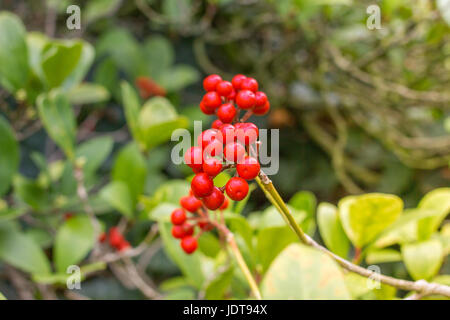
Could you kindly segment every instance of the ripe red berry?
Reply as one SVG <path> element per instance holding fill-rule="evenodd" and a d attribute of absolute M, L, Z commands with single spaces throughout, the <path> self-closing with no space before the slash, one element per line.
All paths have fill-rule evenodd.
<path fill-rule="evenodd" d="M 229 205 L 229 201 L 227 197 L 226 196 L 222 205 L 219 209 L 221 210 L 225 210 L 227 209 Z"/>
<path fill-rule="evenodd" d="M 236 91 L 234 88 L 229 95 L 227 97 L 228 100 L 234 100 L 236 96 Z"/>
<path fill-rule="evenodd" d="M 195 146 L 187 150 L 184 156 L 185 163 L 195 171 L 200 172 L 202 171 L 203 156 L 201 147 Z"/>
<path fill-rule="evenodd" d="M 246 156 L 241 163 L 237 164 L 236 168 L 237 172 L 241 178 L 248 180 L 254 179 L 258 174 L 260 170 L 260 165 L 257 159 L 254 158 L 249 156 Z"/>
<path fill-rule="evenodd" d="M 256 92 L 258 89 L 258 83 L 254 78 L 248 77 L 242 81 L 240 89 L 243 90 L 249 90 L 253 92 Z"/>
<path fill-rule="evenodd" d="M 200 198 L 208 196 L 213 192 L 214 185 L 212 179 L 205 173 L 199 173 L 194 176 L 194 177 L 191 182 L 191 188 L 193 192 L 195 197 Z"/>
<path fill-rule="evenodd" d="M 213 108 L 206 107 L 206 106 L 203 101 L 203 99 L 200 103 L 200 109 L 203 113 L 207 115 L 211 115 L 215 113 L 215 109 Z"/>
<path fill-rule="evenodd" d="M 223 124 L 223 122 L 219 119 L 215 119 L 217 120 L 214 120 L 211 126 L 211 128 L 215 129 L 219 129 Z"/>
<path fill-rule="evenodd" d="M 208 157 L 221 156 L 223 152 L 223 144 L 220 136 L 220 140 L 218 139 L 216 139 L 212 141 L 208 144 L 204 150 L 204 158 Z"/>
<path fill-rule="evenodd" d="M 214 140 L 216 139 L 216 137 L 218 130 L 216 129 L 208 129 L 204 131 L 198 136 L 197 141 L 198 146 L 204 149 Z"/>
<path fill-rule="evenodd" d="M 252 144 L 257 140 L 259 133 L 258 127 L 254 124 L 249 122 L 250 123 L 240 123 L 236 124 L 235 129 L 236 127 L 235 133 L 237 141 L 238 141 L 246 145 Z"/>
<path fill-rule="evenodd" d="M 226 192 L 229 197 L 233 200 L 235 201 L 239 201 L 245 198 L 248 193 L 249 189 L 248 183 L 243 179 L 239 177 L 233 177 L 227 182 L 226 187 Z"/>
<path fill-rule="evenodd" d="M 217 139 L 224 143 L 224 144 L 235 141 L 235 127 L 231 124 L 224 124 L 219 129 L 221 134 L 217 136 Z"/>
<path fill-rule="evenodd" d="M 245 155 L 245 149 L 243 145 L 242 147 L 242 144 L 235 142 L 229 142 L 224 148 L 224 155 L 226 159 L 230 162 L 232 162 L 236 163 L 240 162 Z"/>
<path fill-rule="evenodd" d="M 180 199 L 180 205 L 185 209 L 190 212 L 194 213 L 198 211 L 197 210 L 201 208 L 202 204 L 201 201 L 194 196 L 192 195 L 188 195 L 190 196 L 185 196 Z"/>
<path fill-rule="evenodd" d="M 205 108 L 210 109 L 215 109 L 221 106 L 222 101 L 218 93 L 214 91 L 209 91 L 211 92 L 207 92 L 203 97 L 203 101 Z"/>
<path fill-rule="evenodd" d="M 266 94 L 264 92 L 260 91 L 259 91 L 255 93 L 255 108 L 258 107 L 263 107 L 267 101 L 268 100 Z"/>
<path fill-rule="evenodd" d="M 172 230 L 171 232 L 173 237 L 179 239 L 183 238 L 185 234 L 185 232 L 182 225 L 173 225 Z"/>
<path fill-rule="evenodd" d="M 232 83 L 228 81 L 222 81 L 217 84 L 216 89 L 217 93 L 221 96 L 225 96 L 226 97 L 232 93 L 233 89 Z"/>
<path fill-rule="evenodd" d="M 122 241 L 124 241 L 124 237 L 122 235 L 119 231 L 117 227 L 111 227 L 109 231 L 109 242 L 111 246 L 115 247 L 119 246 Z"/>
<path fill-rule="evenodd" d="M 235 117 L 236 115 L 236 108 L 230 103 L 224 103 L 226 104 L 222 104 L 217 111 L 217 115 L 220 120 L 224 123 L 231 123 Z"/>
<path fill-rule="evenodd" d="M 197 248 L 198 247 L 198 243 L 196 239 L 195 238 L 190 236 L 187 236 L 182 239 L 180 244 L 185 253 L 190 254 L 194 252 Z"/>
<path fill-rule="evenodd" d="M 216 90 L 216 86 L 222 81 L 222 79 L 219 75 L 213 74 L 208 76 L 203 80 L 203 86 L 205 90 L 206 91 L 208 92 Z"/>
<path fill-rule="evenodd" d="M 188 223 L 184 223 L 182 226 L 183 232 L 184 232 L 184 236 L 192 236 L 194 232 L 194 226 Z"/>
<path fill-rule="evenodd" d="M 243 90 L 239 91 L 236 97 L 236 102 L 241 109 L 251 109 L 255 104 L 255 95 L 252 91 L 248 90 Z"/>
<path fill-rule="evenodd" d="M 239 75 L 235 75 L 232 80 L 232 84 L 235 90 L 239 90 L 241 89 L 241 85 L 244 79 L 245 80 L 246 78 L 247 77 L 241 74 L 237 74 Z"/>
<path fill-rule="evenodd" d="M 225 197 L 223 193 L 219 188 L 215 187 L 212 193 L 208 196 L 204 198 L 203 199 L 203 203 L 208 209 L 213 210 L 220 208 L 224 201 Z"/>
<path fill-rule="evenodd" d="M 206 158 L 203 164 L 203 172 L 207 174 L 212 177 L 214 177 L 220 173 L 222 169 L 222 162 L 220 159 L 214 158 Z"/>
<path fill-rule="evenodd" d="M 270 105 L 269 101 L 265 101 L 267 102 L 262 106 L 255 106 L 253 109 L 253 113 L 256 115 L 262 115 L 266 114 L 269 110 L 270 109 Z"/>
<path fill-rule="evenodd" d="M 186 214 L 184 210 L 180 208 L 178 208 L 174 210 L 171 215 L 171 220 L 172 224 L 177 225 L 182 225 L 186 220 Z"/>
<path fill-rule="evenodd" d="M 199 228 L 200 228 L 204 231 L 209 231 L 213 229 L 214 229 L 214 225 L 207 221 L 199 221 L 197 224 Z"/>

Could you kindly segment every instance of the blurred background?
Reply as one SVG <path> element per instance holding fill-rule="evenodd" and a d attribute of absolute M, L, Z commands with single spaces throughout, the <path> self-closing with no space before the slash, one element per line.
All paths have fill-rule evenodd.
<path fill-rule="evenodd" d="M 330 0 L 210 0 L 206 1 L 188 0 L 93 0 L 89 1 L 41 0 L 26 1 L 0 0 L 0 9 L 14 13 L 22 22 L 28 33 L 37 32 L 50 38 L 67 39 L 82 39 L 92 45 L 95 55 L 84 79 L 95 87 L 72 93 L 78 127 L 77 142 L 83 142 L 101 135 L 108 135 L 114 140 L 112 153 L 98 169 L 97 183 L 105 183 L 114 165 L 114 154 L 132 139 L 124 113 L 120 82 L 126 80 L 137 90 L 142 100 L 157 96 L 166 96 L 180 117 L 187 117 L 189 128 L 194 120 L 213 121 L 199 111 L 198 105 L 203 95 L 202 80 L 207 74 L 216 73 L 229 81 L 233 75 L 240 73 L 256 78 L 271 101 L 271 113 L 254 120 L 260 128 L 280 128 L 280 172 L 271 178 L 284 198 L 288 199 L 301 190 L 311 191 L 319 202 L 326 201 L 336 204 L 343 196 L 372 192 L 392 193 L 402 198 L 406 207 L 415 207 L 423 195 L 437 187 L 450 187 L 450 2 L 445 0 L 429 1 L 386 0 L 374 1 Z M 36 115 L 23 105 L 35 105 L 32 91 L 11 93 L 0 88 L 1 114 L 7 117 L 20 143 L 20 174 L 29 179 L 37 179 L 42 169 L 37 163 L 35 154 L 39 152 L 48 163 L 61 159 L 61 153 L 36 119 Z M 172 144 L 166 140 L 148 150 L 147 171 L 143 194 L 151 196 L 164 184 L 175 179 L 183 179 L 190 174 L 187 166 L 176 166 L 169 161 Z M 137 290 L 122 290 L 123 284 L 105 275 L 83 283 L 83 294 L 92 297 L 115 298 L 140 298 L 143 294 Z M 148 271 L 158 282 L 178 274 L 177 267 L 159 250 Z M 255 190 L 243 210 L 244 215 L 264 209 L 268 205 L 261 190 Z M 66 10 L 73 3 L 81 8 L 81 29 L 68 30 L 70 15 Z M 0 291 L 13 297 L 19 297 L 12 286 L 0 278 Z M 142 236 L 149 224 L 143 224 L 131 230 L 131 241 Z M 116 214 L 104 219 L 112 225 L 119 220 Z"/>

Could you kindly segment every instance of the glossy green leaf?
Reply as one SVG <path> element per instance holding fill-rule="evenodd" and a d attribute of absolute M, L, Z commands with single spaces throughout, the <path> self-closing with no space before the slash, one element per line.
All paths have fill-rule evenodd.
<path fill-rule="evenodd" d="M 347 258 L 350 245 L 349 239 L 347 237 L 343 229 L 340 221 L 338 212 L 337 207 L 329 203 L 322 203 L 318 205 L 317 214 L 317 221 L 319 229 L 320 234 L 327 248 L 336 254 L 344 258 Z"/>
<path fill-rule="evenodd" d="M 19 146 L 17 142 L 12 129 L 7 121 L 0 115 L 0 144 L 1 148 L 0 157 L 0 197 L 7 192 L 11 184 L 14 174 L 17 172 L 19 164 Z"/>
<path fill-rule="evenodd" d="M 94 229 L 90 220 L 87 216 L 79 214 L 73 217 L 64 222 L 64 223 L 59 229 L 55 238 L 55 243 L 53 252 L 54 256 L 56 269 L 61 273 L 65 273 L 67 268 L 71 265 L 76 265 L 84 258 L 93 247 L 96 241 L 94 233 Z"/>
<path fill-rule="evenodd" d="M 390 225 L 395 222 L 398 217 L 401 213 L 403 208 L 403 202 L 399 197 L 392 195 L 375 193 L 356 196 L 351 196 L 343 198 L 338 204 L 340 218 L 343 227 L 348 237 L 356 247 L 362 247 L 373 240 L 385 229 Z"/>
<path fill-rule="evenodd" d="M 235 270 L 231 267 L 224 271 L 219 274 L 215 279 L 210 282 L 206 288 L 205 293 L 205 298 L 208 300 L 215 300 L 224 299 L 224 294 L 225 296 L 226 291 L 230 286 L 234 271 Z"/>
<path fill-rule="evenodd" d="M 122 148 L 116 157 L 116 158 L 112 172 L 112 179 L 115 181 L 123 181 L 128 187 L 133 204 L 135 204 L 139 195 L 143 193 L 147 171 L 145 160 L 136 144 L 130 143 Z"/>
<path fill-rule="evenodd" d="M 66 96 L 56 91 L 54 91 L 47 94 L 43 94 L 39 96 L 37 102 L 39 115 L 48 134 L 65 153 L 70 160 L 74 157 L 74 145 L 76 133 L 76 125 L 75 118 L 72 107 L 69 102 Z"/>
<path fill-rule="evenodd" d="M 164 73 L 168 73 L 168 68 L 173 64 L 175 57 L 175 53 L 173 49 L 172 45 L 169 40 L 164 37 L 160 36 L 154 36 L 147 38 L 144 44 L 143 51 L 148 67 L 150 77 L 159 80 Z"/>
<path fill-rule="evenodd" d="M 140 111 L 138 120 L 139 130 L 142 134 L 142 141 L 146 149 L 148 150 L 156 146 L 169 140 L 174 130 L 180 128 L 188 128 L 188 118 L 178 116 L 175 109 L 167 99 L 162 97 L 154 97 L 146 102 Z"/>
<path fill-rule="evenodd" d="M 200 77 L 198 71 L 192 67 L 188 65 L 177 65 L 168 70 L 161 75 L 158 80 L 159 84 L 163 86 L 167 91 L 176 91 L 181 89 L 185 87 L 198 81 Z"/>
<path fill-rule="evenodd" d="M 443 262 L 443 250 L 442 245 L 439 240 L 435 239 L 431 240 L 403 245 L 401 249 L 405 265 L 410 275 L 416 280 L 423 279 L 428 280 L 437 274 Z"/>
<path fill-rule="evenodd" d="M 50 265 L 48 260 L 41 248 L 28 236 L 14 229 L 8 228 L 8 224 L 0 224 L 0 259 L 26 272 L 34 274 L 46 274 L 50 273 Z"/>
<path fill-rule="evenodd" d="M 118 181 L 113 181 L 102 189 L 100 194 L 102 198 L 106 201 L 113 207 L 125 216 L 129 218 L 133 218 L 133 204 L 131 196 L 128 187 L 124 182 Z"/>
<path fill-rule="evenodd" d="M 129 127 L 135 141 L 141 144 L 142 136 L 138 125 L 140 109 L 141 109 L 140 104 L 139 98 L 136 92 L 130 84 L 126 82 L 121 82 L 121 89 L 124 111 L 127 122 L 128 127 Z"/>
<path fill-rule="evenodd" d="M 368 264 L 375 264 L 400 261 L 402 260 L 402 256 L 400 252 L 394 249 L 374 249 L 369 251 L 368 251 L 366 255 L 365 260 Z"/>
<path fill-rule="evenodd" d="M 267 272 L 264 278 L 261 286 L 262 294 L 264 299 L 326 299 L 350 299 L 350 295 L 344 281 L 343 275 L 337 264 L 329 257 L 325 254 L 312 248 L 299 244 L 292 244 L 285 249 L 281 253 L 274 261 Z"/>
<path fill-rule="evenodd" d="M 77 105 L 88 104 L 92 104 L 107 101 L 110 96 L 108 90 L 104 87 L 102 85 L 89 83 L 83 83 L 71 89 L 68 93 L 68 98 L 71 104 Z"/>
<path fill-rule="evenodd" d="M 299 240 L 297 237 L 288 226 L 281 226 L 279 227 L 271 227 L 260 230 L 257 236 L 257 245 L 256 247 L 260 265 L 261 264 L 263 274 L 267 270 L 272 262 L 278 255 L 278 254 L 290 244 Z"/>
<path fill-rule="evenodd" d="M 445 218 L 450 212 L 450 188 L 438 188 L 428 193 L 423 197 L 418 205 L 418 208 L 423 209 L 430 210 L 434 210 L 436 214 L 432 216 L 425 218 L 421 219 L 418 223 L 418 236 L 419 240 L 425 240 L 429 238 L 439 227 L 442 222 Z"/>
<path fill-rule="evenodd" d="M 88 140 L 77 147 L 75 154 L 77 159 L 83 159 L 84 161 L 83 169 L 86 175 L 92 174 L 96 172 L 96 171 L 108 157 L 112 150 L 114 142 L 110 136 L 103 136 L 101 137 L 95 138 Z"/>
<path fill-rule="evenodd" d="M 8 12 L 2 11 L 0 15 L 0 84 L 13 93 L 19 89 L 24 88 L 27 82 L 29 74 L 28 57 L 28 52 L 25 38 L 26 36 L 26 31 L 21 21 L 13 14 Z"/>
<path fill-rule="evenodd" d="M 163 242 L 165 251 L 172 260 L 176 263 L 183 273 L 189 280 L 192 285 L 198 289 L 202 287 L 205 278 L 202 270 L 200 258 L 200 254 L 198 252 L 188 255 L 182 250 L 178 239 L 173 238 L 171 234 L 171 223 L 165 222 L 160 221 L 158 224 L 161 235 Z"/>

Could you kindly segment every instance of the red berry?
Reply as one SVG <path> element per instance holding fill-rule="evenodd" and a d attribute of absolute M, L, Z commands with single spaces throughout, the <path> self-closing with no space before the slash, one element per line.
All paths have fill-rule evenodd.
<path fill-rule="evenodd" d="M 224 201 L 225 197 L 223 193 L 219 188 L 215 187 L 212 193 L 208 196 L 204 198 L 203 199 L 203 203 L 208 209 L 213 210 L 220 208 Z"/>
<path fill-rule="evenodd" d="M 216 129 L 208 129 L 204 131 L 198 136 L 197 141 L 198 146 L 204 149 L 214 140 L 216 139 L 216 134 L 217 136 L 218 130 Z"/>
<path fill-rule="evenodd" d="M 180 199 L 180 205 L 185 209 L 190 212 L 194 213 L 198 211 L 197 210 L 201 208 L 202 204 L 201 201 L 194 196 L 192 195 L 188 195 L 190 196 L 185 196 Z"/>
<path fill-rule="evenodd" d="M 206 91 L 208 92 L 216 90 L 216 86 L 222 81 L 222 79 L 219 75 L 213 74 L 208 76 L 203 80 L 203 86 L 205 90 Z"/>
<path fill-rule="evenodd" d="M 180 239 L 184 237 L 185 233 L 185 232 L 182 225 L 173 225 L 172 230 L 172 236 L 175 238 Z"/>
<path fill-rule="evenodd" d="M 112 227 L 109 231 L 109 242 L 111 246 L 116 247 L 120 245 L 120 243 L 124 241 L 124 237 L 122 235 L 119 231 L 117 227 Z"/>
<path fill-rule="evenodd" d="M 270 109 L 270 105 L 269 101 L 265 101 L 267 102 L 262 106 L 255 106 L 253 109 L 253 113 L 256 115 L 262 115 L 266 114 L 269 110 Z"/>
<path fill-rule="evenodd" d="M 243 90 L 249 90 L 253 92 L 256 92 L 258 89 L 258 83 L 254 78 L 248 77 L 242 81 L 240 89 Z"/>
<path fill-rule="evenodd" d="M 171 215 L 171 220 L 172 224 L 177 225 L 182 225 L 186 220 L 186 214 L 184 210 L 180 208 L 178 208 L 174 210 Z"/>
<path fill-rule="evenodd" d="M 229 201 L 227 197 L 226 196 L 222 205 L 219 209 L 221 210 L 225 210 L 227 209 L 229 205 Z"/>
<path fill-rule="evenodd" d="M 220 120 L 224 123 L 231 123 L 235 117 L 236 115 L 236 108 L 230 103 L 224 103 L 226 104 L 222 104 L 217 111 L 217 115 Z"/>
<path fill-rule="evenodd" d="M 102 243 L 106 241 L 107 237 L 106 233 L 104 232 L 102 232 L 99 236 L 98 240 Z"/>
<path fill-rule="evenodd" d="M 228 100 L 234 100 L 236 96 L 236 91 L 233 89 L 229 95 L 227 97 Z"/>
<path fill-rule="evenodd" d="M 207 115 L 211 115 L 215 113 L 215 109 L 213 108 L 206 107 L 205 103 L 204 105 L 203 99 L 200 103 L 200 108 L 203 113 Z"/>
<path fill-rule="evenodd" d="M 180 244 L 185 253 L 190 254 L 194 252 L 197 248 L 198 247 L 198 243 L 196 239 L 195 238 L 190 236 L 187 236 L 182 239 Z"/>
<path fill-rule="evenodd" d="M 224 144 L 235 141 L 235 127 L 231 124 L 224 124 L 219 129 L 221 134 L 217 136 L 217 139 L 224 143 Z"/>
<path fill-rule="evenodd" d="M 183 232 L 184 232 L 184 236 L 192 236 L 194 232 L 194 226 L 188 223 L 184 223 L 182 226 Z"/>
<path fill-rule="evenodd" d="M 194 146 L 187 150 L 184 156 L 185 163 L 195 171 L 200 172 L 202 171 L 202 167 L 203 159 L 202 149 L 200 147 Z"/>
<path fill-rule="evenodd" d="M 249 189 L 248 183 L 243 179 L 239 177 L 233 177 L 227 182 L 226 187 L 226 192 L 227 194 L 232 200 L 239 201 L 245 198 L 248 193 Z"/>
<path fill-rule="evenodd" d="M 237 125 L 236 123 L 236 128 L 235 133 L 237 141 L 238 141 L 246 145 L 252 144 L 257 140 L 259 133 L 258 127 L 255 124 L 251 123 L 238 123 Z"/>
<path fill-rule="evenodd" d="M 225 157 L 228 161 L 237 163 L 240 162 L 245 155 L 245 148 L 240 143 L 234 142 L 229 142 L 224 148 L 224 155 Z"/>
<path fill-rule="evenodd" d="M 195 197 L 200 198 L 208 196 L 213 192 L 214 185 L 212 179 L 205 173 L 199 173 L 194 176 L 194 177 L 191 182 L 191 188 L 193 192 Z"/>
<path fill-rule="evenodd" d="M 241 109 L 248 109 L 252 108 L 255 104 L 255 95 L 252 91 L 248 90 L 242 90 L 240 91 L 239 91 L 236 97 L 236 102 Z"/>
<path fill-rule="evenodd" d="M 223 144 L 220 137 L 220 141 L 219 139 L 216 139 L 210 142 L 204 150 L 204 155 L 205 159 L 207 157 L 221 156 L 223 152 Z"/>
<path fill-rule="evenodd" d="M 216 158 L 206 158 L 203 164 L 203 172 L 207 174 L 212 177 L 214 177 L 220 173 L 222 169 L 222 161 Z"/>
<path fill-rule="evenodd" d="M 239 90 L 241 89 L 241 85 L 244 79 L 245 80 L 246 78 L 247 77 L 241 74 L 237 74 L 239 75 L 234 76 L 232 80 L 232 84 L 235 90 Z"/>
<path fill-rule="evenodd" d="M 233 89 L 232 83 L 228 81 L 222 81 L 217 84 L 216 89 L 217 93 L 221 96 L 225 96 L 226 97 L 232 93 Z"/>
<path fill-rule="evenodd" d="M 215 129 L 219 129 L 223 124 L 223 122 L 219 119 L 215 119 L 217 120 L 214 120 L 211 126 L 211 128 Z"/>
<path fill-rule="evenodd" d="M 221 106 L 222 101 L 220 97 L 217 92 L 213 91 L 212 91 L 205 94 L 202 101 L 203 101 L 205 108 L 210 109 L 215 109 Z"/>
<path fill-rule="evenodd" d="M 244 179 L 249 180 L 250 180 L 255 178 L 258 174 L 260 170 L 260 166 L 259 162 L 255 158 L 248 156 L 247 156 L 243 159 L 242 163 L 237 164 L 236 168 L 238 175 Z"/>
<path fill-rule="evenodd" d="M 260 91 L 259 91 L 255 93 L 255 108 L 258 107 L 263 107 L 267 101 L 268 100 L 266 94 L 264 92 Z"/>

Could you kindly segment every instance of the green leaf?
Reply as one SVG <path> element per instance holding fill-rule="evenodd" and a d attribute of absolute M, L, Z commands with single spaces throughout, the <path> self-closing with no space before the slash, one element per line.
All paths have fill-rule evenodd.
<path fill-rule="evenodd" d="M 42 52 L 42 68 L 48 87 L 51 88 L 57 87 L 61 85 L 75 69 L 81 57 L 83 47 L 83 43 L 79 41 L 73 41 L 67 40 L 65 41 L 52 41 L 45 46 Z"/>
<path fill-rule="evenodd" d="M 173 64 L 175 57 L 175 53 L 173 49 L 172 45 L 169 40 L 162 36 L 153 36 L 146 39 L 143 48 L 143 52 L 148 66 L 149 74 L 152 78 L 156 79 L 160 79 L 163 74 L 168 72 L 169 67 Z"/>
<path fill-rule="evenodd" d="M 318 205 L 317 214 L 317 220 L 320 233 L 321 236 L 328 249 L 340 256 L 344 258 L 347 258 L 350 245 L 349 239 L 347 237 L 343 229 L 340 221 L 338 212 L 337 208 L 333 205 L 329 203 L 322 203 Z"/>
<path fill-rule="evenodd" d="M 176 111 L 169 101 L 163 97 L 154 97 L 147 101 L 140 112 L 138 120 L 139 130 L 142 135 L 142 143 L 145 145 L 146 151 L 156 146 L 169 140 L 174 130 L 180 128 L 187 128 L 189 122 L 186 117 L 178 117 Z"/>
<path fill-rule="evenodd" d="M 115 181 L 123 181 L 128 187 L 134 208 L 138 197 L 143 192 L 144 188 L 147 171 L 145 160 L 135 143 L 130 143 L 122 148 L 116 158 L 114 166 L 112 170 L 112 179 Z"/>
<path fill-rule="evenodd" d="M 0 292 L 0 300 L 7 300 L 5 296 Z"/>
<path fill-rule="evenodd" d="M 153 220 L 164 221 L 170 221 L 170 216 L 172 212 L 173 211 L 177 208 L 179 208 L 179 205 L 177 204 L 163 202 L 158 204 L 151 209 L 148 214 L 149 219 Z"/>
<path fill-rule="evenodd" d="M 128 187 L 124 182 L 118 181 L 113 181 L 102 189 L 100 194 L 103 199 L 109 203 L 113 207 L 125 216 L 129 218 L 133 218 L 133 204 Z"/>
<path fill-rule="evenodd" d="M 401 199 L 394 195 L 375 193 L 356 196 L 351 196 L 343 198 L 339 203 L 339 214 L 344 230 L 349 238 L 355 246 L 360 248 L 374 240 L 379 234 L 396 220 L 401 213 L 403 208 L 403 203 Z"/>
<path fill-rule="evenodd" d="M 170 180 L 161 185 L 154 194 L 153 199 L 156 203 L 160 203 L 164 202 L 171 203 L 175 205 L 179 206 L 179 202 L 181 197 L 188 195 L 190 189 L 190 185 L 187 181 L 183 180 Z"/>
<path fill-rule="evenodd" d="M 84 15 L 83 15 L 86 25 L 92 22 L 113 12 L 117 6 L 121 4 L 121 0 L 91 0 L 86 4 L 86 8 L 84 10 Z"/>
<path fill-rule="evenodd" d="M 126 120 L 131 132 L 133 137 L 136 142 L 141 143 L 142 139 L 140 130 L 138 125 L 140 109 L 140 103 L 139 98 L 136 92 L 130 84 L 126 82 L 121 82 L 121 90 L 124 109 Z"/>
<path fill-rule="evenodd" d="M 48 134 L 65 153 L 69 159 L 73 159 L 74 155 L 74 145 L 76 133 L 76 126 L 75 117 L 71 106 L 66 96 L 56 91 L 54 91 L 47 94 L 40 95 L 37 100 L 39 115 Z"/>
<path fill-rule="evenodd" d="M 291 231 L 289 227 L 285 226 L 279 227 L 273 227 L 265 228 L 259 231 L 257 238 L 257 252 L 260 264 L 261 264 L 263 273 L 266 272 L 272 262 L 278 255 L 282 251 L 290 244 L 298 240 L 297 236 Z"/>
<path fill-rule="evenodd" d="M 88 104 L 92 104 L 107 101 L 110 97 L 108 90 L 104 87 L 102 85 L 89 83 L 83 83 L 71 89 L 68 93 L 68 98 L 71 104 L 77 105 Z"/>
<path fill-rule="evenodd" d="M 285 221 L 278 211 L 273 205 L 264 210 L 260 217 L 259 226 L 257 227 L 261 229 L 263 228 L 277 226 L 283 226 L 287 225 Z M 306 217 L 306 213 L 302 211 L 295 210 L 291 205 L 287 205 L 295 219 L 297 223 L 301 223 Z"/>
<path fill-rule="evenodd" d="M 191 0 L 165 0 L 162 5 L 162 11 L 165 16 L 174 24 L 184 24 L 188 23 L 191 19 L 191 12 L 192 8 Z"/>
<path fill-rule="evenodd" d="M 85 175 L 89 175 L 95 173 L 97 170 L 107 158 L 111 152 L 113 147 L 114 141 L 110 136 L 103 136 L 96 138 L 90 139 L 78 146 L 75 154 L 77 159 L 84 159 L 85 161 L 83 168 Z"/>
<path fill-rule="evenodd" d="M 66 221 L 59 229 L 55 238 L 55 243 L 53 252 L 54 256 L 56 269 L 61 273 L 65 273 L 68 266 L 75 265 L 81 261 L 93 247 L 96 241 L 92 224 L 89 218 L 83 215 L 76 215 Z"/>
<path fill-rule="evenodd" d="M 428 280 L 435 276 L 439 270 L 443 262 L 443 250 L 441 242 L 435 238 L 431 240 L 403 245 L 401 249 L 405 265 L 412 278 L 416 280 L 423 279 Z"/>
<path fill-rule="evenodd" d="M 45 188 L 36 181 L 28 179 L 20 175 L 14 176 L 13 184 L 15 192 L 18 198 L 25 203 L 37 211 L 41 211 L 48 207 L 50 203 L 50 196 L 47 189 Z"/>
<path fill-rule="evenodd" d="M 206 232 L 201 234 L 201 235 L 198 239 L 198 246 L 200 251 L 208 257 L 215 258 L 221 251 L 221 246 L 219 241 L 216 236 L 215 236 L 209 232 Z"/>
<path fill-rule="evenodd" d="M 400 252 L 394 249 L 373 249 L 369 251 L 368 251 L 366 255 L 365 261 L 369 264 L 375 264 L 391 262 L 395 262 L 402 261 L 402 256 Z"/>
<path fill-rule="evenodd" d="M 0 115 L 0 144 L 1 148 L 0 157 L 0 197 L 7 192 L 11 184 L 14 174 L 17 172 L 19 164 L 19 146 L 16 140 L 12 129 L 6 120 Z"/>
<path fill-rule="evenodd" d="M 231 267 L 221 273 L 213 280 L 209 283 L 205 291 L 205 298 L 208 300 L 216 300 L 223 299 L 227 289 L 230 287 L 232 278 L 233 277 L 234 269 Z"/>
<path fill-rule="evenodd" d="M 8 91 L 14 93 L 19 89 L 24 88 L 28 80 L 29 73 L 28 58 L 28 52 L 25 38 L 26 36 L 26 31 L 21 21 L 14 14 L 3 11 L 0 14 L 0 67 L 0 84 L 5 87 Z"/>
<path fill-rule="evenodd" d="M 0 224 L 0 259 L 26 272 L 36 274 L 46 274 L 50 273 L 50 265 L 48 260 L 41 248 L 29 237 L 15 229 L 9 228 L 7 224 Z"/>
<path fill-rule="evenodd" d="M 325 254 L 312 248 L 299 244 L 292 244 L 285 249 L 281 253 L 274 261 L 267 272 L 263 280 L 261 289 L 264 299 L 305 299 L 309 300 L 320 299 L 328 300 L 335 299 L 350 299 L 344 280 L 343 275 L 337 264 L 329 257 Z"/>
<path fill-rule="evenodd" d="M 82 44 L 82 48 L 81 55 L 79 59 L 78 63 L 73 71 L 69 75 L 65 80 L 61 87 L 65 90 L 68 90 L 73 87 L 77 85 L 83 80 L 90 68 L 94 59 L 95 53 L 94 49 L 92 45 L 86 42 L 79 40 Z"/>
<path fill-rule="evenodd" d="M 433 216 L 422 219 L 418 222 L 418 240 L 424 240 L 428 239 L 439 227 L 442 222 L 449 213 L 450 211 L 450 188 L 438 188 L 428 193 L 423 197 L 417 207 L 421 209 L 433 210 L 437 213 Z"/>
<path fill-rule="evenodd" d="M 1 209 L 0 212 L 0 223 L 5 221 L 12 220 L 26 213 L 26 212 L 25 208 L 7 208 L 5 209 Z"/>
<path fill-rule="evenodd" d="M 165 251 L 172 260 L 176 263 L 183 273 L 190 281 L 191 285 L 192 285 L 198 289 L 202 287 L 204 280 L 204 275 L 201 266 L 200 256 L 198 252 L 189 255 L 183 252 L 181 248 L 178 240 L 173 238 L 171 234 L 171 224 L 168 222 L 164 222 L 160 221 L 158 224 L 161 235 L 163 242 Z"/>
<path fill-rule="evenodd" d="M 185 87 L 198 81 L 200 77 L 198 71 L 192 67 L 188 65 L 177 65 L 168 70 L 161 75 L 158 79 L 158 83 L 168 91 L 177 91 Z"/>

